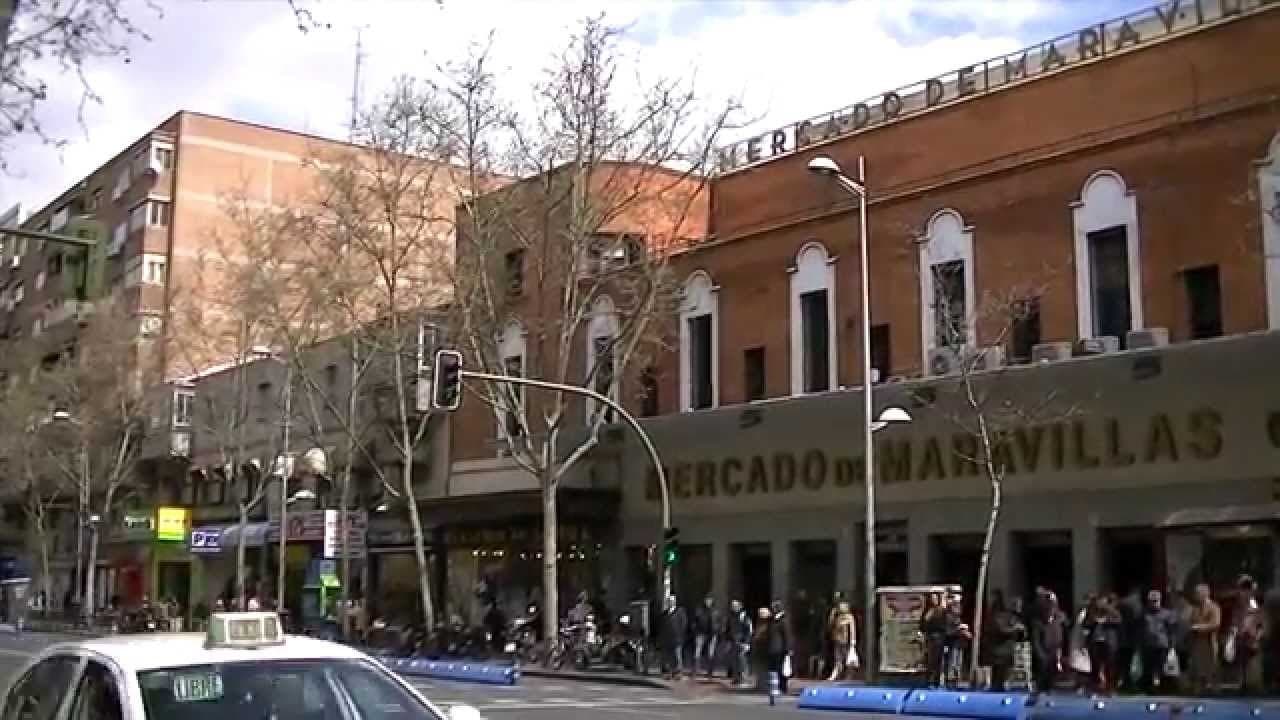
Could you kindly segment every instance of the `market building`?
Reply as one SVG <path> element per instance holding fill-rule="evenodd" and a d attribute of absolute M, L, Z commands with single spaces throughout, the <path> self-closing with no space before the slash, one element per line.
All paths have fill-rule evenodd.
<path fill-rule="evenodd" d="M 1006 502 L 995 542 L 991 586 L 1017 595 L 1047 585 L 1070 606 L 1091 591 L 1179 587 L 1202 576 L 1220 587 L 1246 571 L 1270 586 L 1277 562 L 1277 410 L 1273 399 L 1280 346 L 1280 56 L 1274 46 L 1280 20 L 1274 3 L 1175 0 L 724 147 L 720 172 L 711 182 L 707 236 L 673 260 L 686 288 L 670 352 L 624 383 L 620 396 L 643 420 L 665 461 L 682 549 L 675 573 L 677 594 L 690 606 L 707 593 L 757 606 L 779 597 L 802 610 L 835 590 L 860 590 L 863 499 L 858 204 L 838 184 L 805 168 L 812 158 L 827 154 L 853 176 L 862 157 L 867 167 L 872 378 L 876 406 L 903 405 L 915 421 L 877 434 L 879 584 L 945 582 L 972 587 L 991 489 L 975 459 L 974 416 L 957 391 L 969 362 L 980 371 L 973 381 L 1004 399 L 996 457 L 1008 473 Z M 658 495 L 646 457 L 624 426 L 615 426 L 569 485 L 621 500 L 594 499 L 593 520 L 611 529 L 603 553 L 618 542 L 626 555 L 603 560 L 616 577 L 607 590 L 614 606 L 653 589 L 652 547 L 661 535 Z M 452 494 L 479 494 L 505 515 L 505 492 L 537 486 L 507 458 L 491 409 L 477 402 L 454 417 Z"/>

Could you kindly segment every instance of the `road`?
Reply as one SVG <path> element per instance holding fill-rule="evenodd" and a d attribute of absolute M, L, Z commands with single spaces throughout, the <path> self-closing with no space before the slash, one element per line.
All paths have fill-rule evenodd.
<path fill-rule="evenodd" d="M 621 720 L 750 720 L 767 718 L 794 720 L 817 719 L 832 720 L 832 714 L 800 710 L 795 707 L 795 698 L 781 698 L 778 706 L 770 707 L 766 698 L 756 694 L 729 693 L 703 687 L 685 691 L 563 679 L 539 678 L 524 676 L 516 686 L 493 686 L 420 678 L 409 678 L 430 699 L 443 708 L 458 704 L 473 705 L 489 720 L 583 720 L 611 717 Z M 31 633 L 20 636 L 0 633 L 0 687 L 6 688 L 27 657 L 61 637 Z M 890 715 L 882 717 L 859 715 L 859 720 L 889 720 Z"/>

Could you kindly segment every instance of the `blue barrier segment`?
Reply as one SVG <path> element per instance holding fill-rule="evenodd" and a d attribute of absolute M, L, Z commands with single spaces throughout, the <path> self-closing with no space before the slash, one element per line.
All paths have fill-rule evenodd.
<path fill-rule="evenodd" d="M 1174 718 L 1186 718 L 1190 720 L 1273 720 L 1280 718 L 1280 706 L 1273 703 L 1263 704 L 1249 702 L 1241 700 L 1210 700 L 1188 699 L 1184 701 L 1172 701 L 1168 703 L 1169 717 Z"/>
<path fill-rule="evenodd" d="M 905 688 L 824 686 L 807 688 L 801 694 L 798 700 L 798 707 L 805 709 L 825 710 L 887 714 L 900 714 L 904 702 L 911 690 Z"/>
<path fill-rule="evenodd" d="M 499 685 L 515 685 L 519 679 L 519 670 L 515 666 L 494 664 L 474 661 L 452 660 L 432 660 L 420 658 L 392 657 L 378 657 L 387 668 L 400 675 L 427 677 L 459 681 Z"/>
<path fill-rule="evenodd" d="M 941 690 L 914 690 L 908 696 L 901 711 L 903 715 L 960 718 L 979 720 L 1022 720 L 1029 715 L 1029 695 L 1025 693 L 970 692 Z"/>

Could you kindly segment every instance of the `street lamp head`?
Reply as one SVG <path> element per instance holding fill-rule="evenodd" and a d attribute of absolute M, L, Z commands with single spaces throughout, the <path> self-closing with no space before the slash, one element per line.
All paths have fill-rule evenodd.
<path fill-rule="evenodd" d="M 53 412 L 52 416 L 53 420 L 60 421 L 68 421 L 72 420 L 72 415 L 67 410 L 59 409 Z"/>
<path fill-rule="evenodd" d="M 317 497 L 314 491 L 307 489 L 303 489 L 295 492 L 288 498 L 288 502 L 291 503 L 303 500 L 313 500 Z"/>
<path fill-rule="evenodd" d="M 912 422 L 912 417 L 906 409 L 896 406 L 891 406 L 883 410 L 879 416 L 879 422 L 887 424 L 904 424 Z"/>
<path fill-rule="evenodd" d="M 841 168 L 833 159 L 828 156 L 822 155 L 811 159 L 808 164 L 808 170 L 815 173 L 826 176 L 836 176 L 842 174 Z"/>
<path fill-rule="evenodd" d="M 374 512 L 379 513 L 386 513 L 389 509 L 389 504 L 384 502 L 379 504 L 374 508 Z"/>

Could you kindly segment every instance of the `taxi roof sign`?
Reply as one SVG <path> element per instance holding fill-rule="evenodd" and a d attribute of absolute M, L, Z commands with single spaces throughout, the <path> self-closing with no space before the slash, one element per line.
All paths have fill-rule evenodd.
<path fill-rule="evenodd" d="M 284 636 L 278 615 L 271 612 L 228 612 L 212 614 L 209 621 L 205 644 L 207 648 L 254 648 L 273 645 L 280 645 L 284 643 Z"/>

